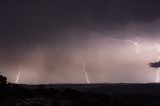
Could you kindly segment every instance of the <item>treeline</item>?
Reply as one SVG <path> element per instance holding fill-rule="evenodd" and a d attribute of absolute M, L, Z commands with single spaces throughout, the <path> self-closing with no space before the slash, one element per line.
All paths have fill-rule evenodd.
<path fill-rule="evenodd" d="M 7 78 L 1 75 L 3 81 L 1 81 L 0 100 L 0 106 L 154 106 L 156 105 L 149 100 L 155 100 L 160 97 L 157 96 L 141 94 L 129 94 L 131 95 L 123 94 L 116 95 L 110 94 L 102 94 L 90 92 L 87 92 L 75 90 L 64 88 L 52 89 L 54 88 L 45 88 L 45 86 L 44 85 L 40 85 L 35 89 L 28 89 L 23 87 L 16 84 L 7 83 Z"/>

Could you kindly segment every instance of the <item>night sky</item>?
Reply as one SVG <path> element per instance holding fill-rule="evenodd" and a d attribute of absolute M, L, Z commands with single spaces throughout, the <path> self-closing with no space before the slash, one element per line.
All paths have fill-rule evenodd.
<path fill-rule="evenodd" d="M 43 83 L 87 83 L 85 72 L 86 71 L 90 83 L 100 83 L 129 82 L 133 83 L 140 82 L 154 82 L 156 75 L 156 69 L 152 68 L 148 65 L 151 62 L 156 62 L 160 55 L 160 0 L 33 0 L 1 0 L 0 3 L 0 72 L 7 77 L 10 82 L 15 82 L 19 71 L 20 71 L 18 83 L 36 84 Z M 139 51 L 137 53 L 137 45 L 140 45 Z"/>

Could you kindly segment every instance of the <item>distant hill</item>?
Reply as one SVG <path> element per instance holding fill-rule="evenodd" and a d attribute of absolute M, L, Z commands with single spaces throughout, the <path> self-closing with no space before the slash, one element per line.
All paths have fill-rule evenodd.
<path fill-rule="evenodd" d="M 6 86 L 2 88 L 0 88 L 0 106 L 160 106 L 160 85 L 159 83 L 139 84 L 129 84 L 123 83 L 111 84 L 100 83 L 96 84 L 52 84 L 44 85 L 46 84 L 36 85 L 14 84 L 9 84 Z"/>
<path fill-rule="evenodd" d="M 43 84 L 43 85 L 46 89 L 53 88 L 66 88 L 82 91 L 88 92 L 103 93 L 108 94 L 106 93 L 119 94 L 129 94 L 136 93 L 147 94 L 160 95 L 160 83 L 143 83 L 145 84 L 141 83 L 115 83 L 111 84 L 107 83 L 99 83 L 97 84 L 49 84 L 47 85 Z M 22 85 L 24 84 L 20 85 L 20 86 L 31 89 L 35 89 L 38 88 L 39 85 Z"/>

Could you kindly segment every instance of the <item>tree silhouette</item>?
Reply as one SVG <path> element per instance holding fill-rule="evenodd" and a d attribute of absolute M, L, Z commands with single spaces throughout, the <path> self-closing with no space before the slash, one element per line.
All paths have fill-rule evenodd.
<path fill-rule="evenodd" d="M 7 84 L 7 78 L 5 76 L 1 75 L 1 72 L 0 75 L 0 88 L 2 88 L 6 86 Z"/>

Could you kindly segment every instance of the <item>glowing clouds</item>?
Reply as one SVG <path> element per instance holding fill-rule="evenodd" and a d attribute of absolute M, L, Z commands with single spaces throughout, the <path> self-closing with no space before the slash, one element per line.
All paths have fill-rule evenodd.
<path fill-rule="evenodd" d="M 152 79 L 154 73 L 150 71 L 147 73 L 145 72 L 151 69 L 148 67 L 148 63 L 156 59 L 159 60 L 160 56 L 156 57 L 155 54 L 159 53 L 158 47 L 150 41 L 146 41 L 144 38 L 143 41 L 138 40 L 129 38 L 124 39 L 122 38 L 114 38 L 94 36 L 89 38 L 89 39 L 84 41 L 83 45 L 75 45 L 75 47 L 61 48 L 61 47 L 57 48 L 51 47 L 36 47 L 32 50 L 25 54 L 23 58 L 19 62 L 18 66 L 24 69 L 22 73 L 22 69 L 16 70 L 16 78 L 14 74 L 14 80 L 11 82 L 20 83 L 28 83 L 32 84 L 37 83 L 85 83 L 91 84 L 89 83 L 116 82 L 141 82 L 145 82 L 155 81 L 155 77 Z M 156 76 L 156 82 L 158 82 L 158 70 Z M 14 66 L 17 67 L 17 64 Z"/>

